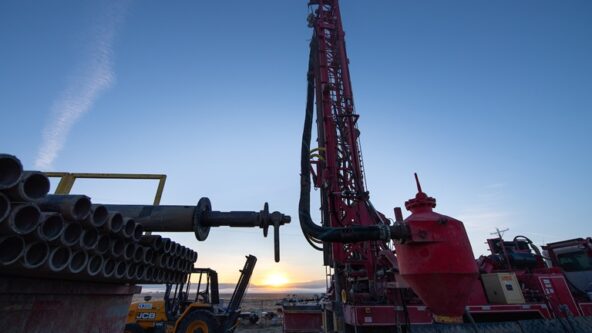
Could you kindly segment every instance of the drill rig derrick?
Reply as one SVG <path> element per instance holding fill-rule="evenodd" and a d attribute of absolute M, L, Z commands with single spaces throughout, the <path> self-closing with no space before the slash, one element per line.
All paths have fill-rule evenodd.
<path fill-rule="evenodd" d="M 310 44 L 307 103 L 301 158 L 301 193 L 299 214 L 302 228 L 305 236 L 313 246 L 324 251 L 325 264 L 335 269 L 335 285 L 346 292 L 354 290 L 353 295 L 364 303 L 384 298 L 374 284 L 377 270 L 386 270 L 379 254 L 388 251 L 387 242 L 393 239 L 405 239 L 409 230 L 402 224 L 391 225 L 385 217 L 375 210 L 370 201 L 364 178 L 363 165 L 357 125 L 358 116 L 355 111 L 343 31 L 338 1 L 309 1 L 314 12 L 309 15 L 309 27 L 313 27 L 313 37 Z M 310 216 L 310 177 L 311 173 L 315 187 L 320 188 L 322 213 L 321 226 L 315 224 Z M 317 160 L 310 162 L 310 146 L 313 114 L 316 103 L 318 146 L 314 151 Z M 342 302 L 341 290 L 336 290 L 337 303 Z"/>
<path fill-rule="evenodd" d="M 343 324 L 377 326 L 398 325 L 394 308 L 401 305 L 405 308 L 405 301 L 399 278 L 403 278 L 423 303 L 430 307 L 436 321 L 460 321 L 468 296 L 465 287 L 477 280 L 477 270 L 469 241 L 461 221 L 431 211 L 435 206 L 435 200 L 423 192 L 417 179 L 418 194 L 404 204 L 413 213 L 404 221 L 400 209 L 395 208 L 395 223 L 391 222 L 372 205 L 366 185 L 357 124 L 359 117 L 355 110 L 349 67 L 338 0 L 311 0 L 308 25 L 314 30 L 310 45 L 306 109 L 301 152 L 301 188 L 299 206 L 300 223 L 304 236 L 311 245 L 324 253 L 324 264 L 334 269 L 330 290 L 332 310 L 339 324 L 338 331 L 343 331 Z M 313 222 L 310 213 L 311 178 L 315 187 L 320 189 L 321 225 Z M 312 126 L 316 108 L 318 148 L 311 149 Z M 359 323 L 359 317 L 370 318 L 365 322 Z M 378 324 L 379 318 L 386 320 Z"/>

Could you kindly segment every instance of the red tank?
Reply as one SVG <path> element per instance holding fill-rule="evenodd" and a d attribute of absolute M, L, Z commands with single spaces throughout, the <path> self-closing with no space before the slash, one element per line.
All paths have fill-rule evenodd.
<path fill-rule="evenodd" d="M 432 210 L 436 205 L 436 200 L 422 192 L 417 175 L 415 175 L 418 189 L 417 195 L 405 203 L 405 208 L 413 213 L 404 221 L 410 230 L 410 239 L 396 244 L 396 251 L 401 275 L 414 291 L 431 310 L 434 314 L 434 320 L 440 322 L 457 322 L 462 321 L 462 316 L 473 286 L 478 278 L 478 269 L 468 237 L 462 222 L 453 218 L 436 213 Z"/>

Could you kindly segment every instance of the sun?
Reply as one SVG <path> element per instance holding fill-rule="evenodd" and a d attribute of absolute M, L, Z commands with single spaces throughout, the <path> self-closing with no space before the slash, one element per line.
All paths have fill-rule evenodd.
<path fill-rule="evenodd" d="M 280 287 L 286 285 L 289 281 L 285 273 L 273 272 L 275 273 L 271 273 L 265 278 L 264 283 L 265 286 L 276 287 Z"/>

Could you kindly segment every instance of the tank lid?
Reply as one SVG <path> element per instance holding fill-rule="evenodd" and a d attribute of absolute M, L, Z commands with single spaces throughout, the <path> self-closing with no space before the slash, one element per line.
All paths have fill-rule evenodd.
<path fill-rule="evenodd" d="M 427 195 L 427 194 L 423 192 L 419 181 L 417 173 L 414 173 L 415 178 L 417 186 L 418 192 L 415 197 L 405 202 L 405 206 L 407 210 L 414 212 L 416 210 L 423 208 L 427 208 L 430 210 L 436 207 L 436 199 Z"/>

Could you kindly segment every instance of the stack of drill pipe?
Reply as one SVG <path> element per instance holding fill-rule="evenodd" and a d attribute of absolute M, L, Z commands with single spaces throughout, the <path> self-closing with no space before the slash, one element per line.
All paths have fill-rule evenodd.
<path fill-rule="evenodd" d="M 115 211 L 109 211 L 104 205 L 93 205 L 89 197 L 82 195 L 48 195 L 50 184 L 48 179 L 43 173 L 36 171 L 24 171 L 21 162 L 12 155 L 0 154 L 0 274 L 114 283 L 138 283 L 149 284 L 176 283 L 185 281 L 197 258 L 197 253 L 169 239 L 156 235 L 143 235 L 143 226 Z"/>

